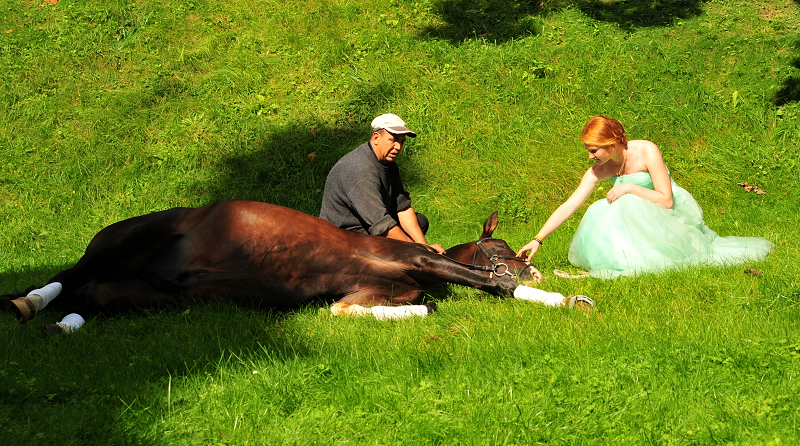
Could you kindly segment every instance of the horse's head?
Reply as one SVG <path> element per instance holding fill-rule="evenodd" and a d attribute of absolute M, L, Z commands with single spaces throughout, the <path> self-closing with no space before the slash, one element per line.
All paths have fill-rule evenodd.
<path fill-rule="evenodd" d="M 497 212 L 493 212 L 486 220 L 483 227 L 483 232 L 477 241 L 454 246 L 446 250 L 446 256 L 461 263 L 473 266 L 484 271 L 491 276 L 509 276 L 519 281 L 531 281 L 538 282 L 542 280 L 542 274 L 530 264 L 517 256 L 514 250 L 502 239 L 493 238 L 492 235 L 498 224 Z"/>

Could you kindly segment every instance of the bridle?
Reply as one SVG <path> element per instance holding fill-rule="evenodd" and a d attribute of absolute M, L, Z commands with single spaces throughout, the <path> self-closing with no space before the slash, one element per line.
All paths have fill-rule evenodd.
<path fill-rule="evenodd" d="M 517 279 L 529 268 L 533 268 L 531 264 L 527 262 L 523 259 L 515 256 L 509 256 L 494 254 L 489 251 L 483 244 L 486 240 L 497 240 L 492 238 L 484 238 L 475 243 L 480 250 L 489 260 L 492 264 L 490 278 L 493 275 L 500 277 L 507 275 Z M 523 263 L 526 265 L 522 269 L 515 274 L 512 271 L 506 263 L 497 261 L 501 259 L 506 260 L 515 260 Z M 473 255 L 472 262 L 474 266 L 477 253 L 477 249 Z"/>
<path fill-rule="evenodd" d="M 473 255 L 472 264 L 468 265 L 458 261 L 451 259 L 455 262 L 474 270 L 490 272 L 490 279 L 494 276 L 502 277 L 507 275 L 517 280 L 528 268 L 533 268 L 533 266 L 520 257 L 500 255 L 491 252 L 482 244 L 487 241 L 498 240 L 493 238 L 485 238 L 476 242 L 476 246 L 480 249 L 476 249 Z M 500 262 L 501 259 L 506 260 L 515 260 L 526 264 L 516 275 L 505 262 Z M 475 265 L 478 250 L 484 254 L 493 266 Z"/>

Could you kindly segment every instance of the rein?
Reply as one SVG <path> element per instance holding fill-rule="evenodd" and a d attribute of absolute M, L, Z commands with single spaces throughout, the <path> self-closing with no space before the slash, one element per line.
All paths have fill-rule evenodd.
<path fill-rule="evenodd" d="M 466 264 L 447 257 L 449 259 L 458 264 L 474 270 L 490 272 L 490 278 L 494 276 L 501 277 L 508 275 L 516 279 L 524 273 L 528 268 L 532 268 L 532 265 L 528 263 L 523 259 L 517 257 L 500 255 L 491 253 L 482 243 L 488 240 L 496 240 L 492 238 L 485 238 L 476 242 L 476 245 L 487 258 L 491 262 L 492 266 L 475 265 L 478 249 L 475 250 L 472 260 L 472 264 Z M 516 260 L 525 263 L 525 267 L 516 274 L 512 272 L 508 265 L 504 262 L 499 262 L 500 259 L 507 260 Z"/>

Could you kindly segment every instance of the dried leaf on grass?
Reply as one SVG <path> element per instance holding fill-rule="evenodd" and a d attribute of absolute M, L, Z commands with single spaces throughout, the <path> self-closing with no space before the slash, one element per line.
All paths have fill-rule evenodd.
<path fill-rule="evenodd" d="M 759 195 L 763 195 L 767 193 L 766 191 L 760 188 L 756 185 L 750 185 L 746 182 L 740 182 L 736 185 L 742 186 L 745 192 L 750 192 L 754 191 Z"/>

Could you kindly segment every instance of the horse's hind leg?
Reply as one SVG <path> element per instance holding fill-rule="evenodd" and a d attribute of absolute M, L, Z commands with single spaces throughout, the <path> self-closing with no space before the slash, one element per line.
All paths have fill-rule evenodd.
<path fill-rule="evenodd" d="M 85 322 L 84 318 L 79 313 L 70 313 L 59 322 L 55 324 L 50 324 L 45 327 L 47 334 L 54 336 L 64 335 L 80 328 Z"/>
<path fill-rule="evenodd" d="M 15 299 L 10 302 L 11 309 L 20 323 L 24 323 L 33 318 L 35 314 L 46 306 L 62 292 L 62 284 L 59 282 L 52 282 L 41 288 L 33 290 L 26 296 Z"/>
<path fill-rule="evenodd" d="M 62 294 L 66 294 L 74 299 L 76 290 L 88 280 L 82 272 L 87 271 L 86 264 L 91 262 L 92 256 L 91 252 L 87 252 L 79 261 L 76 265 L 69 269 L 62 271 L 52 278 L 45 286 L 31 291 L 25 296 L 10 301 L 10 308 L 17 318 L 19 323 L 23 324 L 32 319 L 37 313 L 43 309 L 57 297 Z M 74 306 L 74 302 L 67 302 L 65 306 L 69 307 Z M 65 307 L 62 303 L 61 307 Z"/>
<path fill-rule="evenodd" d="M 29 295 L 11 301 L 11 309 L 16 315 L 20 323 L 25 323 L 57 296 L 62 293 L 68 301 L 59 300 L 59 307 L 72 307 L 77 306 L 76 297 L 84 293 L 77 291 L 96 279 L 106 282 L 122 281 L 136 276 L 144 268 L 169 240 L 180 235 L 175 233 L 174 225 L 191 210 L 184 208 L 176 208 L 133 218 L 114 223 L 98 232 L 89 244 L 84 254 L 72 268 L 62 271 L 52 278 L 45 287 L 31 291 Z"/>
<path fill-rule="evenodd" d="M 117 311 L 144 307 L 171 306 L 177 302 L 173 295 L 155 289 L 146 282 L 137 278 L 113 282 L 105 282 L 101 283 L 94 281 L 88 284 L 85 289 L 81 290 L 81 299 L 86 301 L 86 305 L 80 308 L 76 307 L 70 308 L 71 311 L 87 312 L 97 308 L 102 308 L 112 311 Z M 84 319 L 80 314 L 73 312 L 66 316 L 59 322 L 55 324 L 50 324 L 45 327 L 46 332 L 51 335 L 64 335 L 80 328 L 84 324 Z"/>

